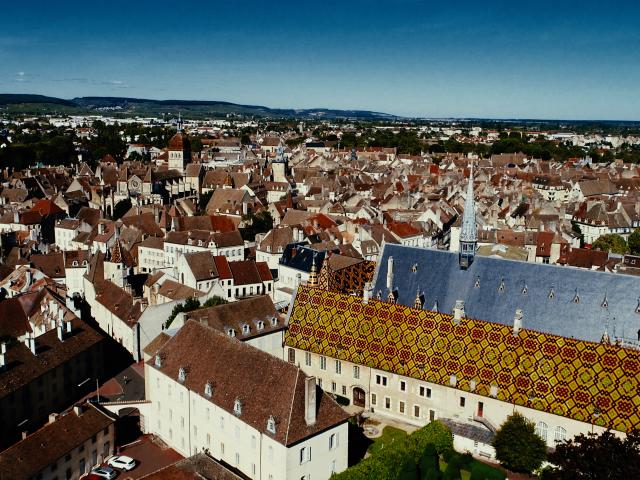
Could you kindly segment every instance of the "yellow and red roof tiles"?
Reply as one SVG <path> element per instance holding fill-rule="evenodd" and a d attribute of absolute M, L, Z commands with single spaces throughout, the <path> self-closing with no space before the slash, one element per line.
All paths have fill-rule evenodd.
<path fill-rule="evenodd" d="M 514 336 L 512 327 L 487 321 L 464 318 L 456 325 L 452 315 L 417 309 L 372 299 L 366 304 L 358 297 L 302 286 L 297 293 L 284 341 L 288 346 L 450 387 L 451 376 L 456 375 L 456 389 L 487 396 L 493 394 L 499 400 L 622 431 L 627 431 L 640 426 L 640 351 L 561 337 L 524 329 Z"/>

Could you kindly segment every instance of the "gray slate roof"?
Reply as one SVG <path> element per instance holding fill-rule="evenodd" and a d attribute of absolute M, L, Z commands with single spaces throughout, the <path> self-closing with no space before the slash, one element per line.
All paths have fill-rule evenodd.
<path fill-rule="evenodd" d="M 512 325 L 516 309 L 523 309 L 523 328 L 599 343 L 606 326 L 610 334 L 635 340 L 640 326 L 640 277 L 567 267 L 476 256 L 468 270 L 459 269 L 458 253 L 390 244 L 384 244 L 374 280 L 372 296 L 380 295 L 384 301 L 387 297 L 387 270 L 389 257 L 393 257 L 393 286 L 397 303 L 413 307 L 418 289 L 423 297 L 423 308 L 451 313 L 457 299 L 464 300 L 466 317 Z"/>

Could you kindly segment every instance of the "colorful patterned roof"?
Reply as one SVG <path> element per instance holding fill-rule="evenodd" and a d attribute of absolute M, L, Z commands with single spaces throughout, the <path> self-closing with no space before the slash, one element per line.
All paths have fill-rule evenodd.
<path fill-rule="evenodd" d="M 458 389 L 490 397 L 492 386 L 497 386 L 496 399 L 587 422 L 622 431 L 640 427 L 640 351 L 561 337 L 524 329 L 515 337 L 510 326 L 464 317 L 457 326 L 452 316 L 372 299 L 366 304 L 358 297 L 301 286 L 296 295 L 285 339 L 285 345 L 449 387 L 451 375 L 456 375 Z M 594 417 L 596 409 L 601 413 Z"/>

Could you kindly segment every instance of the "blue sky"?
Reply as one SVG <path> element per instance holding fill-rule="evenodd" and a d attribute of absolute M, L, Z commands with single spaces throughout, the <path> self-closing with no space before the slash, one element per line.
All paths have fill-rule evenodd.
<path fill-rule="evenodd" d="M 0 23 L 0 93 L 37 93 L 67 98 L 89 95 L 221 100 L 280 107 L 323 107 L 367 109 L 408 116 L 640 120 L 640 2 L 552 1 L 520 2 L 484 1 L 317 1 L 188 1 L 162 2 L 105 0 L 56 2 L 50 1 L 3 2 Z"/>

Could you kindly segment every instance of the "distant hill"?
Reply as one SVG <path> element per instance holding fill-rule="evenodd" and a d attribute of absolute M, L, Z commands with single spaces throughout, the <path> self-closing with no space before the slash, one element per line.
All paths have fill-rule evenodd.
<path fill-rule="evenodd" d="M 20 94 L 0 94 L 0 109 L 14 113 L 36 113 L 40 114 L 53 113 L 110 113 L 121 116 L 135 115 L 140 116 L 149 116 L 176 115 L 180 112 L 184 116 L 190 118 L 203 118 L 233 114 L 237 115 L 280 118 L 346 118 L 366 120 L 389 120 L 397 117 L 384 113 L 362 110 L 346 110 L 319 108 L 313 109 L 279 109 L 256 105 L 246 105 L 223 101 L 171 100 L 160 100 L 120 97 L 79 97 L 69 100 L 40 95 Z"/>
<path fill-rule="evenodd" d="M 360 110 L 345 110 L 320 108 L 312 109 L 280 109 L 257 105 L 246 105 L 223 101 L 171 100 L 159 100 L 119 97 L 79 97 L 72 100 L 76 104 L 92 110 L 118 110 L 133 114 L 152 113 L 175 113 L 179 111 L 186 115 L 191 114 L 199 115 L 214 114 L 224 115 L 229 114 L 250 115 L 270 117 L 321 118 L 350 118 L 373 119 L 391 119 L 396 117 L 385 113 Z"/>
<path fill-rule="evenodd" d="M 36 104 L 43 104 L 60 105 L 70 107 L 77 107 L 78 105 L 72 101 L 58 98 L 32 94 L 0 94 L 0 105 Z"/>

